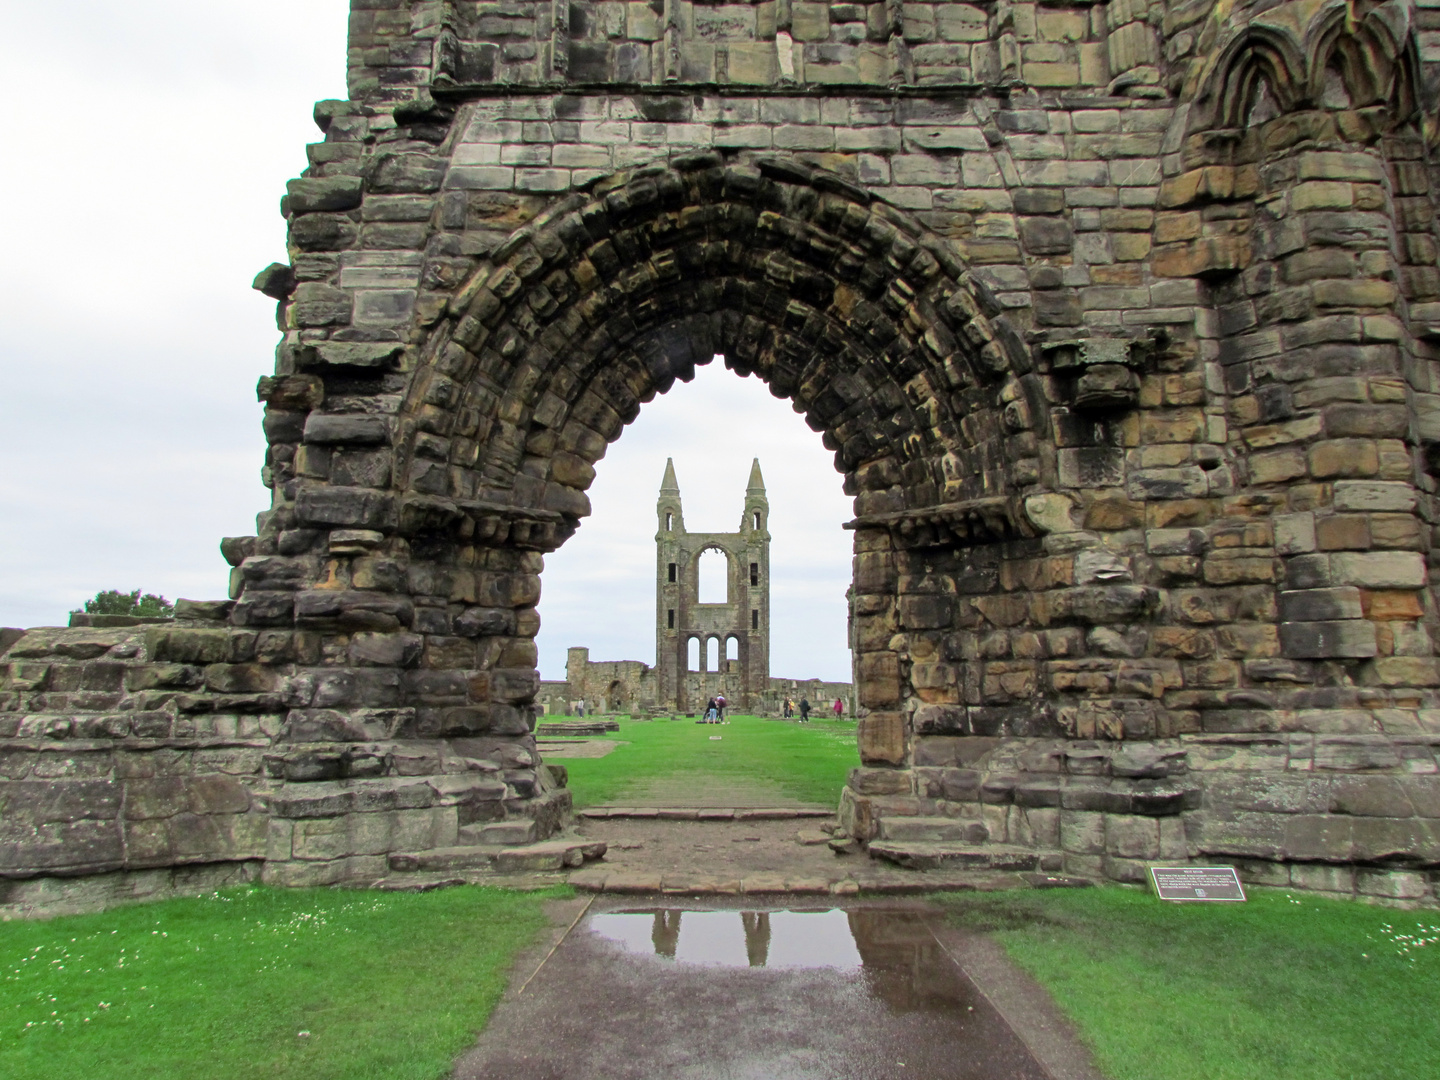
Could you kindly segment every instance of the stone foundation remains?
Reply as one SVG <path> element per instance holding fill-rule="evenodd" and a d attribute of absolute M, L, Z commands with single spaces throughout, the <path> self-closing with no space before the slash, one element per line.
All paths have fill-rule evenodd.
<path fill-rule="evenodd" d="M 261 380 L 271 501 L 254 536 L 225 540 L 234 604 L 193 605 L 171 626 L 31 631 L 5 652 L 0 743 L 6 878 L 263 860 L 269 880 L 312 883 L 372 872 L 397 845 L 440 844 L 491 818 L 554 827 L 566 804 L 534 757 L 535 637 L 542 561 L 585 517 L 595 464 L 641 407 L 716 354 L 789 400 L 833 452 L 855 506 L 854 606 L 859 702 L 870 710 L 841 813 L 854 836 L 900 844 L 1028 846 L 1079 871 L 1133 880 L 1149 858 L 1238 861 L 1253 880 L 1416 901 L 1432 899 L 1440 860 L 1434 532 L 1440 437 L 1435 149 L 1440 10 L 1410 1 L 758 4 L 354 0 L 348 99 L 316 107 L 323 136 L 283 201 L 292 260 L 260 275 L 284 328 L 274 374 Z"/>

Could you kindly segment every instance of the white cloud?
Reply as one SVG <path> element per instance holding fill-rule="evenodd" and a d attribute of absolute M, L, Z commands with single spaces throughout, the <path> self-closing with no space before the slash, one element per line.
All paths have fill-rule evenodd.
<path fill-rule="evenodd" d="M 269 496 L 258 482 L 264 449 L 253 385 L 273 367 L 274 303 L 248 289 L 255 272 L 285 256 L 285 228 L 277 207 L 285 182 L 305 168 L 304 144 L 321 138 L 310 117 L 314 100 L 344 96 L 346 0 L 251 0 L 244 5 L 195 3 L 191 0 L 72 0 L 64 5 L 0 0 L 0 58 L 12 99 L 6 168 L 0 171 L 1 296 L 0 357 L 5 389 L 0 404 L 0 625 L 63 623 L 67 610 L 104 587 L 207 598 L 225 596 L 228 571 L 216 548 L 221 535 L 250 533 Z"/>
<path fill-rule="evenodd" d="M 66 5 L 0 0 L 0 66 L 11 89 L 12 119 L 0 184 L 3 318 L 0 322 L 0 625 L 51 625 L 99 589 L 122 588 L 201 598 L 225 596 L 228 570 L 216 549 L 220 536 L 250 533 L 269 496 L 258 480 L 264 450 L 254 381 L 271 370 L 277 337 L 273 303 L 248 288 L 256 271 L 286 257 L 278 197 L 305 165 L 304 144 L 321 139 L 310 118 L 314 100 L 343 96 L 348 0 L 249 0 L 244 4 L 197 3 L 193 0 L 71 0 Z M 741 380 L 712 363 L 695 380 L 649 405 L 602 462 L 591 495 L 597 514 L 550 560 L 544 584 L 541 666 L 547 677 L 562 677 L 565 647 L 586 643 L 598 657 L 653 659 L 654 502 L 666 455 L 675 458 L 691 528 L 735 528 L 751 459 L 761 457 L 772 505 L 772 668 L 777 675 L 848 678 L 843 592 L 849 579 L 848 501 L 820 439 L 755 380 Z"/>

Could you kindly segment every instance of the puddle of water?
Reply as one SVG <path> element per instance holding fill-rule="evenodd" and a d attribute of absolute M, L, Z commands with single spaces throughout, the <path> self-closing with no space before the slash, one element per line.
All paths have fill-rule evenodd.
<path fill-rule="evenodd" d="M 707 910 L 659 907 L 596 913 L 558 951 L 513 1012 L 499 1011 L 482 1041 L 478 1066 L 458 1069 L 457 1080 L 809 1080 L 1041 1080 L 1049 1075 L 940 944 L 921 911 L 858 906 L 849 910 Z"/>
<path fill-rule="evenodd" d="M 653 909 L 642 911 L 605 913 L 591 917 L 590 930 L 633 954 L 658 956 L 681 964 L 780 969 L 815 968 L 854 970 L 862 967 L 862 958 L 851 929 L 851 920 L 846 911 L 735 911 Z"/>

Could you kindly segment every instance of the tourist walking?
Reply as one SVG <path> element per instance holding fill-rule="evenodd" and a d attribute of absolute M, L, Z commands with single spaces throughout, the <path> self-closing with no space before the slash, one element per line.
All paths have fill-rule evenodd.
<path fill-rule="evenodd" d="M 583 718 L 585 715 L 585 702 L 582 698 L 577 705 L 577 716 Z"/>
<path fill-rule="evenodd" d="M 793 701 L 787 697 L 784 700 L 782 710 L 783 718 L 788 719 L 792 717 L 794 710 Z"/>
<path fill-rule="evenodd" d="M 804 723 L 809 721 L 810 705 L 807 698 L 803 697 L 799 704 L 800 722 Z"/>
<path fill-rule="evenodd" d="M 719 693 L 715 700 L 717 722 L 724 723 L 724 714 L 727 703 L 723 693 Z"/>
<path fill-rule="evenodd" d="M 704 723 L 714 724 L 716 721 L 717 702 L 713 697 L 708 700 L 704 718 Z"/>
<path fill-rule="evenodd" d="M 842 698 L 837 697 L 833 706 L 833 710 L 836 718 L 839 719 L 843 716 L 844 708 Z"/>

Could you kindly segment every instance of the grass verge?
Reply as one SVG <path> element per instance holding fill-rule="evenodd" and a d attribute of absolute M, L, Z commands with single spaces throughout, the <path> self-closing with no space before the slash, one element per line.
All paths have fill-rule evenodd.
<path fill-rule="evenodd" d="M 1095 1052 L 1097 1063 L 1111 1080 L 1263 1080 L 1304 1076 L 1308 1080 L 1364 1080 L 1433 1074 L 1440 1047 L 1440 916 L 1432 912 L 1407 912 L 1267 890 L 1253 892 L 1248 903 L 1171 904 L 1140 890 L 1095 889 L 937 897 L 957 925 L 993 932 L 1011 957 L 1046 986 Z"/>
<path fill-rule="evenodd" d="M 447 1074 L 455 1057 L 473 1041 L 502 993 L 513 959 L 546 925 L 541 901 L 569 893 L 563 889 L 530 894 L 466 886 L 424 894 L 256 888 L 120 908 L 97 914 L 0 925 L 0 1075 L 10 1080 L 106 1080 L 117 1077 L 175 1080 L 227 1076 L 317 1080 L 432 1080 Z"/>
<path fill-rule="evenodd" d="M 774 784 L 792 798 L 828 806 L 837 805 L 848 771 L 859 764 L 854 720 L 817 719 L 806 725 L 734 714 L 726 726 L 697 724 L 692 720 L 621 721 L 618 735 L 608 735 L 625 743 L 603 758 L 568 758 L 561 761 L 567 768 L 577 808 L 622 800 L 626 791 L 655 779 L 680 774 Z"/>

